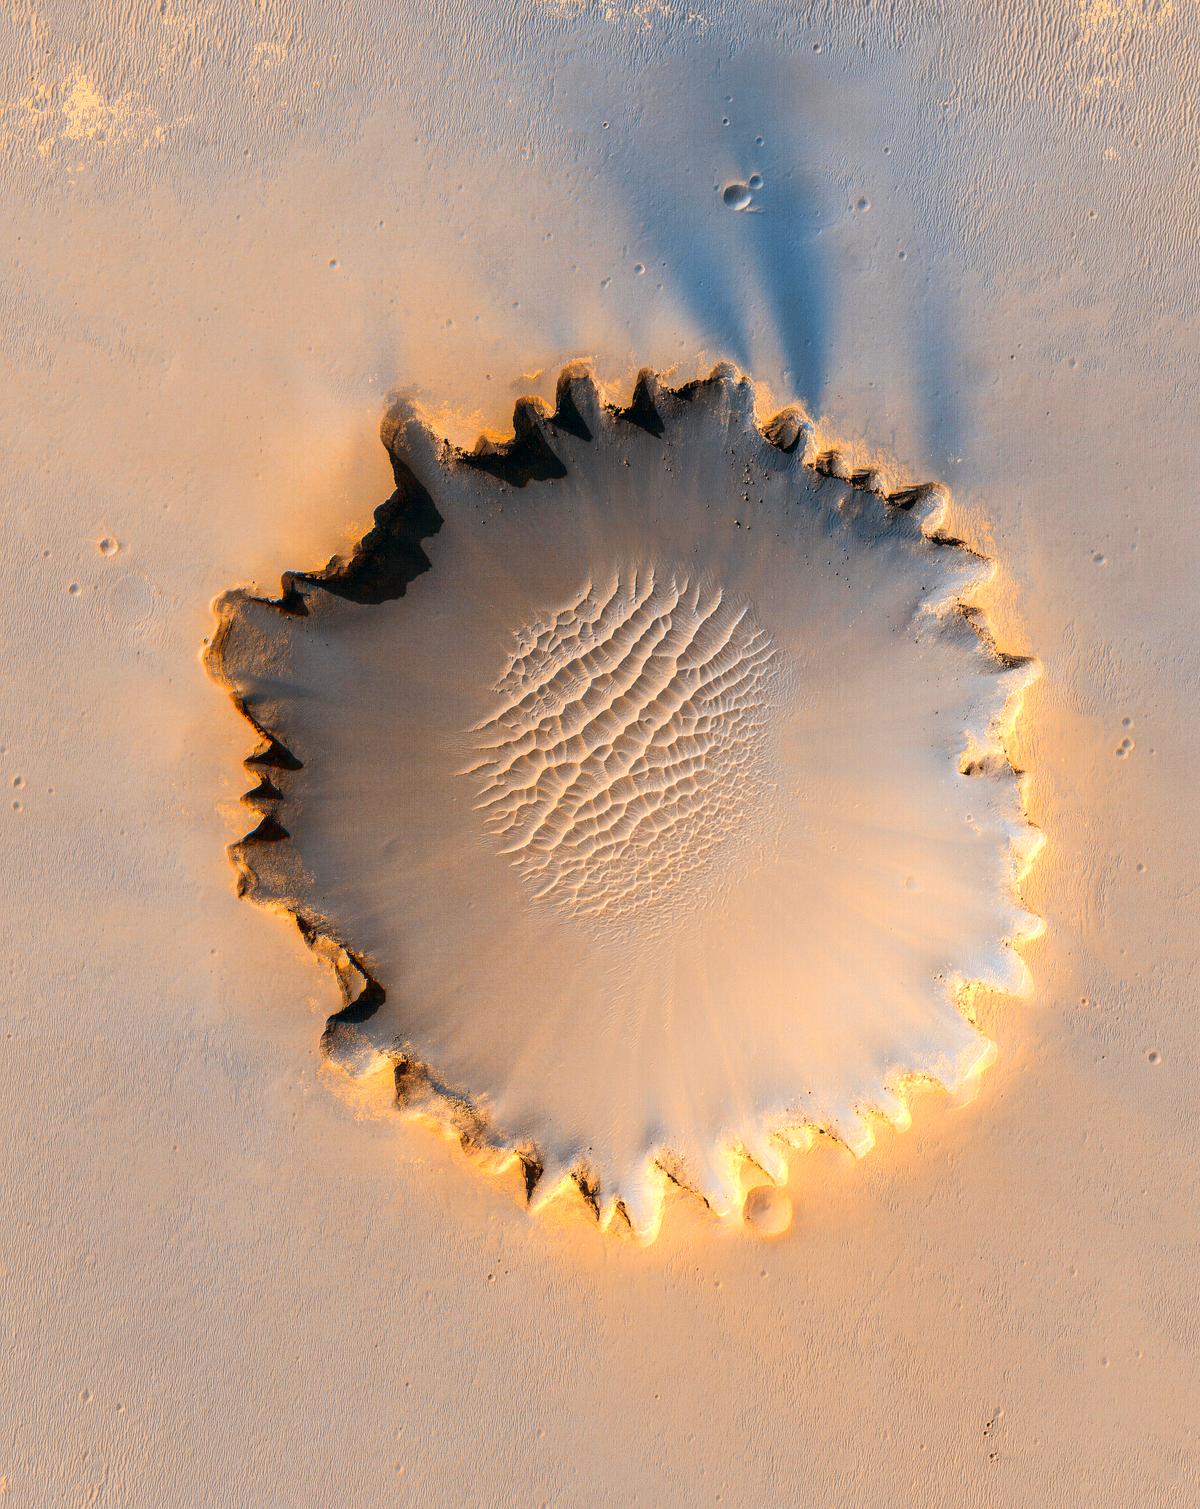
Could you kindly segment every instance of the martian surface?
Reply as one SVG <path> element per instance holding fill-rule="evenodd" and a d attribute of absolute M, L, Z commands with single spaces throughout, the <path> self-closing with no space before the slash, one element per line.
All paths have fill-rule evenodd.
<path fill-rule="evenodd" d="M 115 5 L 27 0 L 0 20 L 2 476 L 0 750 L 4 979 L 0 1103 L 0 1497 L 6 1505 L 1012 1505 L 1191 1506 L 1200 1496 L 1197 1342 L 1197 687 L 1198 102 L 1200 26 L 1171 0 L 843 0 L 589 0 Z"/>

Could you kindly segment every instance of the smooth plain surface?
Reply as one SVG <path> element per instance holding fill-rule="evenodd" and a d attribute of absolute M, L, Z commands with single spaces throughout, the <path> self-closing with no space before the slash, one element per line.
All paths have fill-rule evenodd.
<path fill-rule="evenodd" d="M 1196 646 L 1196 24 L 1186 7 L 1145 0 L 985 6 L 670 4 L 187 7 L 168 1 L 130 13 L 107 5 L 21 6 L 5 14 L 0 138 L 4 199 L 2 632 L 4 971 L 0 1165 L 4 1204 L 0 1476 L 12 1504 L 1188 1504 L 1196 1499 Z M 1020 751 L 1047 844 L 1026 894 L 1049 928 L 1029 953 L 1037 995 L 989 1008 L 999 1058 L 972 1107 L 952 1111 L 932 1093 L 863 1163 L 821 1148 L 794 1163 L 791 1229 L 767 1244 L 677 1207 L 650 1252 L 598 1236 L 582 1218 L 529 1219 L 514 1188 L 479 1177 L 449 1145 L 339 1096 L 318 1070 L 317 1031 L 335 998 L 290 927 L 236 901 L 221 845 L 238 832 L 244 726 L 199 666 L 212 596 L 237 580 L 273 589 L 280 567 L 320 561 L 359 533 L 391 485 L 375 431 L 388 388 L 410 386 L 465 440 L 578 355 L 626 385 L 641 363 L 693 373 L 726 356 L 921 478 L 951 484 L 959 529 L 1003 563 L 1002 638 L 1044 661 Z M 739 210 L 724 189 L 764 178 Z"/>

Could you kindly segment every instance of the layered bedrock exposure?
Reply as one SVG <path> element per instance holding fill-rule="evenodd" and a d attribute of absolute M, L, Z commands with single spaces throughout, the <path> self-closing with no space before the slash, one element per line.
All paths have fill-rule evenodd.
<path fill-rule="evenodd" d="M 560 378 L 555 412 L 518 404 L 512 439 L 462 452 L 435 438 L 414 408 L 397 405 L 383 426 L 398 485 L 354 550 L 318 570 L 286 572 L 277 599 L 235 589 L 219 600 L 208 665 L 253 726 L 254 828 L 231 849 L 243 894 L 294 917 L 308 944 L 335 970 L 345 1001 L 324 1032 L 324 1052 L 351 1075 L 392 1071 L 400 1110 L 443 1120 L 489 1163 L 520 1159 L 534 1205 L 573 1185 L 602 1219 L 654 1236 L 669 1179 L 697 1193 L 720 1215 L 739 1215 L 751 1185 L 761 1233 L 787 1225 L 761 1181 L 786 1179 L 785 1150 L 823 1132 L 864 1153 L 875 1116 L 907 1124 L 906 1089 L 918 1078 L 965 1090 L 994 1053 L 971 1019 L 970 994 L 981 984 L 1015 992 L 1028 982 L 1015 945 L 1039 929 L 1017 891 L 1037 845 L 1004 744 L 1035 665 L 998 652 L 972 599 L 993 566 L 940 532 L 947 498 L 936 485 L 886 493 L 876 472 L 850 473 L 796 409 L 759 422 L 751 385 L 729 367 L 674 391 L 643 373 L 626 407 L 605 403 L 587 371 L 572 366 Z"/>

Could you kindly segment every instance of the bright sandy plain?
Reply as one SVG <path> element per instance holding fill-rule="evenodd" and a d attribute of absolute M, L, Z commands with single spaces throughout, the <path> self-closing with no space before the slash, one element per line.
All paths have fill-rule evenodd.
<path fill-rule="evenodd" d="M 14 5 L 0 24 L 4 531 L 0 553 L 3 941 L 0 1485 L 13 1504 L 1190 1504 L 1197 1498 L 1196 701 L 1197 90 L 1200 30 L 1186 5 L 1146 0 L 1004 5 L 635 3 L 189 6 Z M 1029 813 L 1048 838 L 1024 895 L 1048 929 L 1026 952 L 1035 994 L 986 1003 L 983 1025 L 1000 1050 L 972 1105 L 955 1110 L 933 1091 L 862 1162 L 829 1144 L 792 1161 L 792 1229 L 770 1243 L 723 1228 L 681 1199 L 649 1250 L 596 1231 L 580 1212 L 529 1217 L 513 1184 L 482 1178 L 452 1146 L 387 1114 L 386 1095 L 350 1101 L 318 1057 L 319 1027 L 337 1000 L 291 928 L 236 900 L 223 845 L 238 833 L 245 727 L 199 663 L 215 594 L 343 549 L 391 488 L 376 426 L 392 387 L 415 393 L 456 441 L 506 426 L 513 400 L 582 355 L 624 392 L 643 363 L 687 377 L 726 357 L 918 479 L 950 484 L 958 530 L 1002 564 L 990 613 L 1006 648 L 1041 658 L 1016 754 L 1030 772 Z M 754 215 L 725 206 L 720 189 L 759 171 Z"/>

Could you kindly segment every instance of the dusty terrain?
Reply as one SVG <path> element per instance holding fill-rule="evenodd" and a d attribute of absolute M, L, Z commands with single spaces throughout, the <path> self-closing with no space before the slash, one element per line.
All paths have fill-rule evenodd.
<path fill-rule="evenodd" d="M 107 5 L 17 5 L 5 17 L 0 131 L 4 196 L 2 682 L 5 1015 L 0 1100 L 4 1209 L 1 1482 L 14 1504 L 1188 1504 L 1196 1500 L 1196 805 L 1191 795 L 1200 611 L 1196 590 L 1196 22 L 1184 6 L 1141 0 L 1007 6 L 634 4 L 192 8 L 167 1 L 133 15 Z M 1007 647 L 1041 659 L 1017 751 L 1046 843 L 1025 895 L 1048 928 L 1027 953 L 1035 994 L 986 1002 L 981 1024 L 999 1052 L 970 1107 L 922 1095 L 906 1134 L 883 1132 L 869 1159 L 826 1144 L 792 1162 L 793 1225 L 768 1243 L 677 1201 L 651 1249 L 599 1233 L 582 1213 L 530 1219 L 518 1184 L 481 1177 L 454 1147 L 329 1081 L 317 1040 L 337 997 L 292 928 L 237 900 L 223 845 L 239 832 L 245 726 L 200 664 L 214 596 L 235 582 L 275 590 L 280 564 L 319 563 L 360 536 L 392 482 L 377 432 L 389 390 L 412 391 L 458 442 L 507 427 L 513 401 L 580 356 L 627 386 L 642 364 L 689 377 L 728 357 L 848 440 L 952 489 L 955 529 L 1002 565 L 991 613 Z"/>

